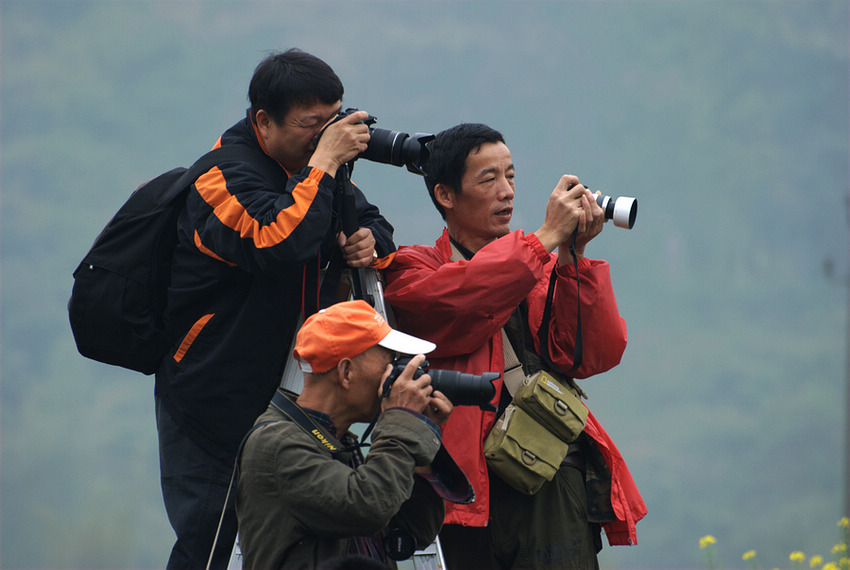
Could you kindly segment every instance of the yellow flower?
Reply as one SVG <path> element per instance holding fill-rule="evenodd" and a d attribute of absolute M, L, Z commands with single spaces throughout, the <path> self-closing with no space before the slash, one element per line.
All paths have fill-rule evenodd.
<path fill-rule="evenodd" d="M 805 556 L 803 552 L 799 551 L 795 551 L 790 554 L 789 559 L 790 561 L 795 562 L 801 562 L 805 560 Z"/>
<path fill-rule="evenodd" d="M 809 563 L 811 568 L 814 568 L 821 565 L 823 562 L 823 557 L 818 555 L 817 555 L 810 557 L 810 563 Z"/>
<path fill-rule="evenodd" d="M 755 557 L 757 553 L 755 550 L 749 550 L 742 555 L 742 559 L 745 561 L 752 560 L 750 559 L 756 558 Z"/>
<path fill-rule="evenodd" d="M 841 518 L 838 522 L 837 526 L 845 528 L 850 528 L 850 517 L 845 516 Z"/>
<path fill-rule="evenodd" d="M 821 570 L 838 570 L 838 568 L 836 564 L 832 562 L 829 562 L 823 566 Z"/>
<path fill-rule="evenodd" d="M 708 546 L 716 543 L 716 538 L 710 535 L 707 535 L 699 539 L 699 548 L 704 549 Z"/>
<path fill-rule="evenodd" d="M 833 547 L 831 551 L 832 554 L 838 554 L 847 550 L 847 545 L 843 543 L 839 543 L 834 546 Z"/>

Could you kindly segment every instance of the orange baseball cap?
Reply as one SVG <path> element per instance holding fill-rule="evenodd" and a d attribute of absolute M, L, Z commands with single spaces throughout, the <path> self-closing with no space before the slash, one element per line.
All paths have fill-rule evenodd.
<path fill-rule="evenodd" d="M 308 373 L 320 373 L 333 369 L 343 358 L 352 358 L 377 345 L 408 355 L 425 354 L 433 350 L 437 346 L 428 341 L 394 330 L 378 312 L 365 301 L 356 300 L 337 303 L 310 316 L 302 326 L 298 333 L 293 354 L 298 361 L 302 371 Z"/>

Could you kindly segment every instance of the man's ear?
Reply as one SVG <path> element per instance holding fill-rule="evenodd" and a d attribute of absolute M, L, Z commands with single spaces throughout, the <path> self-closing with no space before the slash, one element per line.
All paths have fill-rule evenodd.
<path fill-rule="evenodd" d="M 445 184 L 439 183 L 434 188 L 434 197 L 438 204 L 446 211 L 452 210 L 454 206 L 455 196 L 454 190 Z"/>
<path fill-rule="evenodd" d="M 257 111 L 255 118 L 255 122 L 258 130 L 263 137 L 267 136 L 268 130 L 273 122 L 271 115 L 263 109 Z"/>
<path fill-rule="evenodd" d="M 351 380 L 352 362 L 350 358 L 344 358 L 338 363 L 336 368 L 337 374 L 337 382 L 343 389 L 348 390 L 350 387 Z"/>

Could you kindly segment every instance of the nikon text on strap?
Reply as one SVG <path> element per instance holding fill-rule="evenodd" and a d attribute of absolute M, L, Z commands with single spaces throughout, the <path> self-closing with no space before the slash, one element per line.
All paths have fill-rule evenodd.
<path fill-rule="evenodd" d="M 285 416 L 297 424 L 302 428 L 302 430 L 313 438 L 319 446 L 328 451 L 334 456 L 346 451 L 350 451 L 350 449 L 343 446 L 338 439 L 329 433 L 322 427 L 310 418 L 303 409 L 299 406 L 279 387 L 271 400 L 271 406 Z"/>

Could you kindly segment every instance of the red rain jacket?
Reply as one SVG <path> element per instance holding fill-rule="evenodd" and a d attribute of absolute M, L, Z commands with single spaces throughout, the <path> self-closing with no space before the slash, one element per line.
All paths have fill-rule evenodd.
<path fill-rule="evenodd" d="M 501 329 L 522 300 L 527 299 L 529 323 L 536 350 L 539 354 L 538 332 L 541 324 L 551 272 L 557 262 L 557 256 L 547 252 L 535 235 L 517 230 L 485 246 L 469 261 L 449 261 L 452 253 L 448 234 L 445 230 L 433 248 L 421 245 L 400 247 L 393 262 L 386 271 L 387 283 L 385 297 L 392 307 L 399 329 L 435 343 L 438 347 L 427 356 L 431 367 L 476 374 L 505 370 Z M 583 360 L 574 377 L 584 378 L 607 371 L 619 363 L 627 341 L 626 324 L 619 314 L 614 296 L 607 262 L 580 258 Z M 489 481 L 482 443 L 495 423 L 495 412 L 485 412 L 474 406 L 455 407 L 444 428 L 444 444 L 472 482 L 478 499 L 470 505 L 447 505 L 446 524 L 486 527 L 489 514 Z M 635 523 L 645 515 L 646 508 L 622 456 L 591 412 L 584 432 L 596 443 L 611 472 L 611 502 L 617 520 L 603 525 L 610 545 L 637 544 Z M 558 268 L 550 321 L 549 356 L 564 371 L 572 366 L 577 304 L 574 267 L 570 264 Z M 496 381 L 496 405 L 501 391 L 502 378 Z"/>

